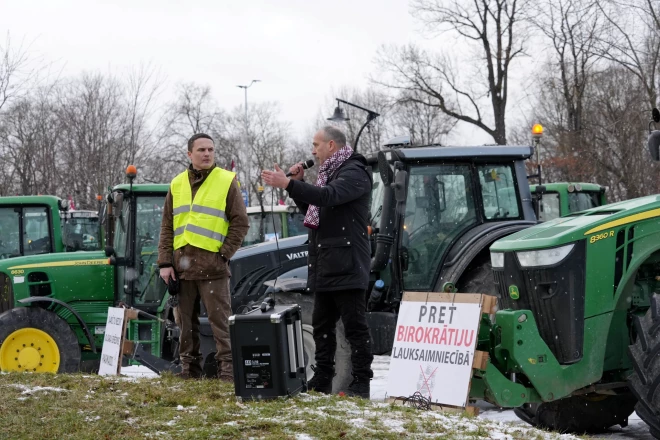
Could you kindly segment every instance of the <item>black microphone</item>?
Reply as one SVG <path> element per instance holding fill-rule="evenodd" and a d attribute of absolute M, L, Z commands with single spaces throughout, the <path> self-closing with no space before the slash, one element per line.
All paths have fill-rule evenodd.
<path fill-rule="evenodd" d="M 315 164 L 313 160 L 309 159 L 302 163 L 302 167 L 303 169 L 307 169 L 311 168 Z M 286 177 L 289 177 L 293 175 L 295 173 L 290 172 L 288 173 L 286 173 Z"/>

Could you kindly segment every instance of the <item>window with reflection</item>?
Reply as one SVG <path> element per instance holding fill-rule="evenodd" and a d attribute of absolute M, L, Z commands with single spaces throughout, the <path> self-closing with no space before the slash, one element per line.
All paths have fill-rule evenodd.
<path fill-rule="evenodd" d="M 486 220 L 496 220 L 503 219 L 520 218 L 518 194 L 512 165 L 480 165 L 477 167 L 483 200 L 484 216 Z"/>
<path fill-rule="evenodd" d="M 560 200 L 559 193 L 549 192 L 541 195 L 540 205 L 539 206 L 539 221 L 546 221 L 551 220 L 557 218 L 561 216 Z"/>
<path fill-rule="evenodd" d="M 0 208 L 0 259 L 15 257 L 21 255 L 20 244 L 20 208 L 8 207 Z"/>
<path fill-rule="evenodd" d="M 51 240 L 50 227 L 48 219 L 48 209 L 45 207 L 27 207 L 23 209 L 23 243 L 24 255 L 31 255 L 49 253 L 51 250 Z"/>
<path fill-rule="evenodd" d="M 408 267 L 404 274 L 404 288 L 414 290 L 427 290 L 431 288 L 431 284 L 447 248 L 460 233 L 477 222 L 474 194 L 472 188 L 470 166 L 454 164 L 449 165 L 435 164 L 427 166 L 412 166 L 410 171 L 404 223 L 401 242 L 408 254 Z"/>

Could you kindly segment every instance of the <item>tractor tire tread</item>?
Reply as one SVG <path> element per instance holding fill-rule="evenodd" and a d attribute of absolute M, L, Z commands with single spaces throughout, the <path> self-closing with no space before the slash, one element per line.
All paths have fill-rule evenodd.
<path fill-rule="evenodd" d="M 51 336 L 57 344 L 60 356 L 60 363 L 57 373 L 71 373 L 78 372 L 80 368 L 81 354 L 78 338 L 68 324 L 64 320 L 54 313 L 38 307 L 18 307 L 0 314 L 0 344 L 13 332 L 22 328 L 31 327 L 45 332 Z"/>
<path fill-rule="evenodd" d="M 660 394 L 657 389 L 660 384 L 660 363 L 656 359 L 660 351 L 660 335 L 654 330 L 660 328 L 660 294 L 654 294 L 651 300 L 651 305 L 644 316 L 638 320 L 640 327 L 634 326 L 637 333 L 637 339 L 634 344 L 628 347 L 629 356 L 633 367 L 633 371 L 628 378 L 629 387 L 638 400 L 636 410 L 641 419 L 649 425 L 652 433 L 656 438 L 660 437 L 652 432 L 660 433 Z"/>

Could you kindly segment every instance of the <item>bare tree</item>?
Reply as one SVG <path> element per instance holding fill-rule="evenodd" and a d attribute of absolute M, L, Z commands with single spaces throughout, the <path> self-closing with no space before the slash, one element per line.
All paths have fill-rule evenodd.
<path fill-rule="evenodd" d="M 4 44 L 0 44 L 0 109 L 13 99 L 24 95 L 27 91 L 27 84 L 35 78 L 36 74 L 36 70 L 32 68 L 29 55 L 26 48 L 22 44 L 17 47 L 13 45 L 9 33 L 7 33 Z"/>
<path fill-rule="evenodd" d="M 212 136 L 216 144 L 216 161 L 222 164 L 228 163 L 226 159 L 232 156 L 236 144 L 227 141 L 232 137 L 227 131 L 228 116 L 217 104 L 212 96 L 210 87 L 191 83 L 187 83 L 178 85 L 178 93 L 175 101 L 168 105 L 162 118 L 164 127 L 158 142 L 162 145 L 157 156 L 150 165 L 149 181 L 166 182 L 185 169 L 189 161 L 187 155 L 187 141 L 193 134 L 203 132 Z"/>
<path fill-rule="evenodd" d="M 473 58 L 460 66 L 447 55 L 431 55 L 414 45 L 384 48 L 378 53 L 377 60 L 382 70 L 389 74 L 390 78 L 378 79 L 375 82 L 400 92 L 399 101 L 408 101 L 435 107 L 450 117 L 473 125 L 485 131 L 499 144 L 506 144 L 506 124 L 505 120 L 509 89 L 509 75 L 512 62 L 523 53 L 525 41 L 529 34 L 524 13 L 529 4 L 529 0 L 412 0 L 412 14 L 431 30 L 437 30 L 445 37 L 455 36 L 460 43 L 468 45 L 475 51 Z M 486 121 L 486 112 L 482 110 L 481 99 L 489 99 L 492 113 L 492 124 Z M 419 99 L 426 94 L 431 100 Z M 482 60 L 481 64 L 475 63 L 474 59 Z M 464 67 L 470 65 L 472 72 Z"/>
<path fill-rule="evenodd" d="M 395 105 L 390 113 L 391 125 L 390 131 L 394 134 L 400 133 L 404 133 L 409 135 L 413 145 L 419 145 L 442 144 L 445 136 L 455 127 L 457 120 L 450 117 L 430 104 L 432 99 L 427 95 L 423 96 L 417 96 L 416 99 L 427 102 L 424 104 L 419 104 L 418 102 L 405 100 Z"/>
<path fill-rule="evenodd" d="M 539 106 L 543 112 L 536 117 L 547 129 L 543 150 L 546 154 L 543 165 L 548 177 L 563 180 L 573 180 L 586 181 L 593 177 L 594 162 L 581 160 L 593 147 L 592 138 L 585 136 L 584 128 L 586 91 L 600 58 L 596 53 L 596 48 L 603 34 L 602 17 L 598 7 L 593 0 L 546 0 L 539 7 L 539 13 L 534 22 L 552 49 L 552 54 L 547 63 L 543 65 L 538 88 L 540 92 L 537 98 L 546 105 Z"/>
<path fill-rule="evenodd" d="M 637 77 L 645 92 L 647 102 L 653 107 L 657 106 L 658 90 L 657 92 L 658 72 L 660 65 L 660 5 L 657 1 L 649 0 L 597 0 L 596 3 L 601 14 L 608 24 L 608 33 L 602 38 L 598 51 L 599 55 L 604 59 L 621 66 Z"/>

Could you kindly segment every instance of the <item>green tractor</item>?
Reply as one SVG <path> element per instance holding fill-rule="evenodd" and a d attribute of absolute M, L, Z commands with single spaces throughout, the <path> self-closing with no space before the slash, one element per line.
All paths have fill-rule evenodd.
<path fill-rule="evenodd" d="M 56 253 L 18 257 L 0 262 L 6 308 L 0 316 L 0 369 L 4 371 L 75 372 L 81 368 L 93 370 L 97 367 L 103 340 L 108 308 L 122 302 L 141 311 L 144 317 L 164 311 L 167 298 L 165 285 L 158 277 L 157 250 L 162 208 L 169 185 L 138 185 L 127 184 L 116 186 L 108 196 L 106 231 L 109 243 L 114 243 L 102 250 Z M 163 321 L 155 320 L 148 322 L 156 324 L 148 342 L 153 344 L 152 351 L 161 356 L 161 343 L 166 339 L 161 332 Z M 132 321 L 130 332 L 139 338 L 137 327 L 141 321 Z"/>
<path fill-rule="evenodd" d="M 472 399 L 483 399 L 501 407 L 512 407 L 520 418 L 534 425 L 560 431 L 597 432 L 618 424 L 625 427 L 633 409 L 648 424 L 652 435 L 660 439 L 660 259 L 660 194 L 603 206 L 552 220 L 500 239 L 490 247 L 491 260 L 500 307 L 494 322 L 482 320 L 481 349 L 489 352 L 490 359 L 485 370 L 477 371 L 472 383 L 470 395 Z M 649 148 L 653 159 L 659 160 L 660 131 L 653 131 L 649 137 Z"/>
<path fill-rule="evenodd" d="M 535 203 L 535 208 L 538 220 L 542 222 L 550 220 L 573 213 L 593 208 L 607 204 L 607 199 L 605 193 L 606 188 L 598 184 L 586 183 L 559 182 L 554 183 L 530 185 L 530 190 Z"/>
<path fill-rule="evenodd" d="M 94 211 L 80 211 L 70 210 L 66 201 L 54 196 L 13 196 L 9 197 L 0 197 L 0 259 L 12 258 L 22 256 L 78 250 L 100 250 L 102 245 L 98 213 Z"/>

